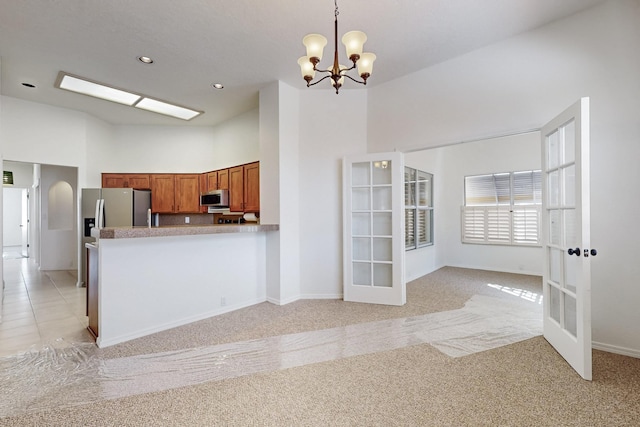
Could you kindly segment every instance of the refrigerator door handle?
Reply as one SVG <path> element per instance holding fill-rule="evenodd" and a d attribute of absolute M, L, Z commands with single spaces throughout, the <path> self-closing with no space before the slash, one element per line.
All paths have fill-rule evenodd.
<path fill-rule="evenodd" d="M 98 199 L 96 202 L 96 211 L 95 213 L 96 223 L 95 227 L 99 229 L 105 228 L 104 227 L 104 199 Z"/>

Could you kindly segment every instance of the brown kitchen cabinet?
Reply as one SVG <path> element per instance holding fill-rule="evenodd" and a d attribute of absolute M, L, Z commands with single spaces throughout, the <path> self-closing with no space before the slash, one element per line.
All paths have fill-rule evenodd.
<path fill-rule="evenodd" d="M 149 174 L 134 174 L 102 173 L 102 188 L 123 188 L 146 189 L 151 189 Z"/>
<path fill-rule="evenodd" d="M 255 162 L 244 166 L 244 212 L 251 212 L 255 213 L 260 211 L 260 189 L 259 182 L 260 184 L 259 162 Z"/>
<path fill-rule="evenodd" d="M 180 174 L 175 176 L 175 213 L 198 213 L 200 209 L 199 197 L 200 193 L 199 186 L 200 182 L 199 175 L 195 174 Z"/>
<path fill-rule="evenodd" d="M 151 184 L 152 212 L 157 213 L 174 213 L 175 199 L 175 182 L 174 175 L 170 174 L 151 174 L 150 178 Z"/>
<path fill-rule="evenodd" d="M 244 205 L 244 166 L 238 166 L 229 169 L 229 207 L 231 212 L 242 212 Z"/>
<path fill-rule="evenodd" d="M 200 213 L 199 199 L 200 189 L 200 174 L 151 174 L 152 213 Z"/>
<path fill-rule="evenodd" d="M 218 171 L 213 171 L 206 173 L 207 181 L 207 191 L 211 191 L 219 189 L 218 188 Z"/>
<path fill-rule="evenodd" d="M 208 175 L 208 173 L 201 173 L 199 177 L 199 192 L 200 194 L 209 191 L 207 179 Z M 207 206 L 200 206 L 199 212 L 203 213 L 208 213 Z M 199 198 L 198 201 L 199 203 Z"/>
<path fill-rule="evenodd" d="M 225 169 L 221 170 L 217 170 L 217 181 L 218 185 L 217 189 L 229 189 L 229 169 Z"/>
<path fill-rule="evenodd" d="M 259 162 L 249 164 L 229 169 L 229 203 L 230 211 L 235 212 L 259 212 L 260 208 L 259 185 Z"/>

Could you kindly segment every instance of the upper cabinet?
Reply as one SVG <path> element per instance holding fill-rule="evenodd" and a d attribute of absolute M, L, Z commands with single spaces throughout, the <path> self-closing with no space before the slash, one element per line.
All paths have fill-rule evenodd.
<path fill-rule="evenodd" d="M 259 161 L 245 166 L 244 167 L 244 212 L 260 212 L 260 184 Z"/>
<path fill-rule="evenodd" d="M 151 187 L 149 174 L 126 174 L 106 173 L 102 173 L 102 188 L 123 188 L 146 189 L 150 189 Z"/>
<path fill-rule="evenodd" d="M 199 194 L 199 174 L 181 174 L 179 175 L 175 175 L 175 213 L 196 213 L 200 211 Z"/>
<path fill-rule="evenodd" d="M 235 167 L 207 172 L 200 174 L 125 174 L 102 173 L 102 188 L 121 188 L 152 189 L 152 213 L 207 213 L 207 207 L 200 207 L 200 193 L 221 189 L 229 190 L 229 207 L 231 212 L 259 212 L 260 208 L 259 183 L 259 161 Z"/>
<path fill-rule="evenodd" d="M 260 208 L 259 183 L 259 162 L 249 164 L 229 169 L 229 207 L 231 212 L 259 212 Z"/>
<path fill-rule="evenodd" d="M 217 173 L 218 188 L 216 189 L 229 189 L 229 169 L 224 169 L 222 170 L 218 170 Z"/>
<path fill-rule="evenodd" d="M 211 171 L 213 172 L 208 172 L 206 173 L 207 185 L 207 191 L 211 191 L 219 189 L 218 188 L 218 171 Z"/>
<path fill-rule="evenodd" d="M 157 213 L 174 213 L 175 201 L 175 184 L 174 175 L 170 174 L 151 174 L 150 178 L 151 184 L 152 208 L 152 212 Z"/>
<path fill-rule="evenodd" d="M 233 212 L 242 212 L 244 205 L 244 179 L 243 166 L 229 168 L 229 209 Z"/>
<path fill-rule="evenodd" d="M 155 213 L 200 213 L 199 199 L 200 187 L 200 174 L 151 174 L 152 210 Z"/>

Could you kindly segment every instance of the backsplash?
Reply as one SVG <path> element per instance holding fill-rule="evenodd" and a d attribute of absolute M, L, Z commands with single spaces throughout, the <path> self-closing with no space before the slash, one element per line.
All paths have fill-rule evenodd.
<path fill-rule="evenodd" d="M 185 219 L 189 217 L 189 221 L 188 225 L 212 225 L 214 222 L 214 214 L 160 214 L 159 217 L 160 218 L 159 223 L 160 226 L 164 226 L 187 225 Z"/>

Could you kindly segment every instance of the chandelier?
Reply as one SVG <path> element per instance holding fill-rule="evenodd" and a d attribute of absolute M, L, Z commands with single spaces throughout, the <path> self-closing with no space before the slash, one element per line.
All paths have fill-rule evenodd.
<path fill-rule="evenodd" d="M 307 55 L 298 59 L 302 75 L 308 87 L 315 85 L 330 77 L 332 86 L 334 86 L 337 94 L 344 81 L 345 77 L 357 83 L 366 85 L 367 80 L 371 74 L 376 55 L 372 53 L 363 53 L 363 45 L 367 39 L 366 34 L 360 31 L 351 31 L 345 34 L 342 38 L 342 42 L 346 48 L 347 56 L 352 63 L 352 67 L 347 67 L 338 63 L 338 17 L 339 13 L 338 9 L 337 0 L 335 0 L 334 50 L 334 59 L 333 66 L 325 70 L 316 68 L 318 64 L 321 60 L 323 55 L 323 50 L 327 43 L 327 39 L 323 36 L 319 34 L 309 34 L 304 37 L 302 41 L 306 48 Z M 346 73 L 357 67 L 358 74 L 362 80 L 357 80 Z M 316 72 L 325 73 L 329 73 L 319 80 L 312 83 Z"/>

